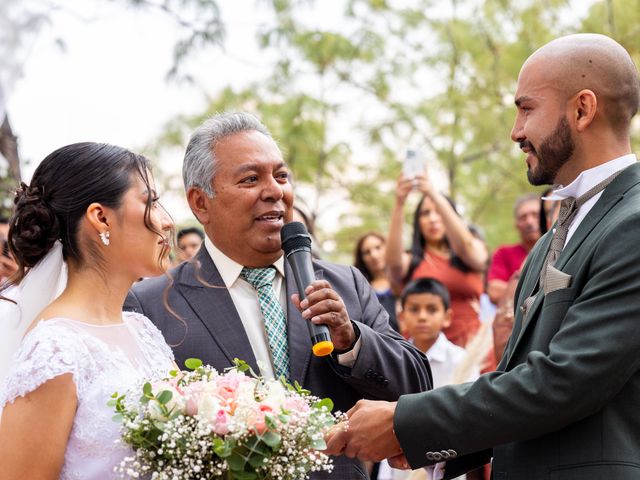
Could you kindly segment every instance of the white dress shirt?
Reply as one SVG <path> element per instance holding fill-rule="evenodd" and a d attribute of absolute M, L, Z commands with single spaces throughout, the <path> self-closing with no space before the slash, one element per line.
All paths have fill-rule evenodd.
<path fill-rule="evenodd" d="M 260 374 L 268 378 L 275 378 L 267 335 L 259 303 L 257 292 L 251 284 L 240 276 L 244 266 L 234 261 L 223 253 L 206 237 L 204 243 L 209 254 L 220 274 L 225 285 L 229 292 L 237 312 L 241 320 L 260 370 Z M 284 277 L 284 259 L 282 255 L 273 265 L 277 272 L 274 279 L 273 288 L 286 316 L 287 309 L 286 288 L 282 288 Z"/>
<path fill-rule="evenodd" d="M 448 340 L 441 331 L 436 341 L 425 354 L 429 362 L 431 368 L 433 380 L 433 388 L 451 384 L 455 374 L 463 363 L 467 358 L 468 354 L 465 349 L 454 344 Z M 476 380 L 480 376 L 479 368 L 474 365 L 469 370 L 464 381 L 468 382 Z"/>
<path fill-rule="evenodd" d="M 549 195 L 543 198 L 546 200 L 553 200 L 560 201 L 566 198 L 571 197 L 577 198 L 584 194 L 596 185 L 615 173 L 628 167 L 637 161 L 635 154 L 627 154 L 587 170 L 582 171 L 574 181 L 567 186 L 561 186 Z M 599 192 L 581 206 L 574 217 L 570 226 L 565 243 L 566 245 L 582 221 L 593 207 L 601 196 L 603 192 Z"/>

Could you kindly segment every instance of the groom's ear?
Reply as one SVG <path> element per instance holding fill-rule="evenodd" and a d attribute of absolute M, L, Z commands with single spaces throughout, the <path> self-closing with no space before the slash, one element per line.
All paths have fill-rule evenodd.
<path fill-rule="evenodd" d="M 210 197 L 198 187 L 191 187 L 187 192 L 187 200 L 191 210 L 201 224 L 206 225 L 210 223 L 212 216 L 210 210 L 210 202 L 209 204 Z"/>
<path fill-rule="evenodd" d="M 90 226 L 99 234 L 103 233 L 109 230 L 110 228 L 109 220 L 110 214 L 104 206 L 99 203 L 95 202 L 90 204 L 87 208 L 85 215 L 88 221 Z"/>

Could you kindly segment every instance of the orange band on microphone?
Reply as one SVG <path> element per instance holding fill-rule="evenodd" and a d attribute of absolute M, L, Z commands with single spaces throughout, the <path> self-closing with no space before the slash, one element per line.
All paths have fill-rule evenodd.
<path fill-rule="evenodd" d="M 331 354 L 334 349 L 333 343 L 330 341 L 322 341 L 313 345 L 312 348 L 314 355 L 319 356 L 325 356 Z"/>

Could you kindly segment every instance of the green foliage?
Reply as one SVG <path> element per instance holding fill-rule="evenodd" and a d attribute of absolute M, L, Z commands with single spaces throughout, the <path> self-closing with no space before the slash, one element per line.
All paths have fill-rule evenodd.
<path fill-rule="evenodd" d="M 490 247 L 517 240 L 512 217 L 512 205 L 516 198 L 535 189 L 527 183 L 524 159 L 509 137 L 514 116 L 513 95 L 520 66 L 533 51 L 556 36 L 581 31 L 603 32 L 620 41 L 640 65 L 640 8 L 635 0 L 595 1 L 584 19 L 576 18 L 573 8 L 578 0 L 484 0 L 416 0 L 396 3 L 383 0 L 348 0 L 342 3 L 345 9 L 341 18 L 326 29 L 312 22 L 314 8 L 337 9 L 337 3 L 273 0 L 266 2 L 273 11 L 273 22 L 262 27 L 257 38 L 262 49 L 279 51 L 268 79 L 239 91 L 228 87 L 213 97 L 202 115 L 178 119 L 167 127 L 163 140 L 172 145 L 183 145 L 186 133 L 212 113 L 229 109 L 244 109 L 258 114 L 276 137 L 294 174 L 298 191 L 310 192 L 312 214 L 321 215 L 322 199 L 346 197 L 352 206 L 339 217 L 339 228 L 315 234 L 321 240 L 330 237 L 337 246 L 332 258 L 351 263 L 356 237 L 371 230 L 387 233 L 396 179 L 400 169 L 399 154 L 408 145 L 422 147 L 431 170 L 444 172 L 441 189 L 464 207 L 466 220 L 480 226 Z M 351 146 L 357 138 L 364 138 L 374 160 L 360 161 Z M 640 140 L 633 138 L 636 149 Z"/>
<path fill-rule="evenodd" d="M 203 363 L 200 359 L 194 358 L 189 358 L 185 360 L 185 367 L 189 369 L 190 370 L 196 370 L 203 365 Z"/>

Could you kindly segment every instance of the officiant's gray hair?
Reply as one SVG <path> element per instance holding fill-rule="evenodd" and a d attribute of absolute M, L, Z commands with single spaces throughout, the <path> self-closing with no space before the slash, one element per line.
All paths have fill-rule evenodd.
<path fill-rule="evenodd" d="M 186 191 L 193 187 L 198 187 L 211 198 L 215 195 L 212 184 L 217 168 L 217 160 L 214 153 L 214 148 L 218 142 L 227 137 L 241 132 L 255 130 L 272 139 L 272 137 L 266 126 L 254 115 L 244 112 L 225 112 L 214 116 L 205 121 L 192 135 L 188 144 L 185 154 L 183 166 L 183 179 Z"/>

